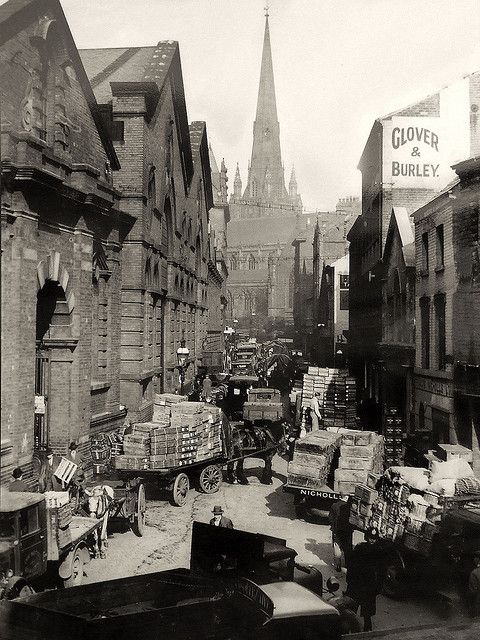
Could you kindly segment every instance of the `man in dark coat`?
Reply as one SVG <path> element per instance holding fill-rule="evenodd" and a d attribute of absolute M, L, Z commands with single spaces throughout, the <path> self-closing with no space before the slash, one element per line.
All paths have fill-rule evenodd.
<path fill-rule="evenodd" d="M 357 602 L 360 608 L 360 615 L 364 620 L 364 631 L 368 631 L 372 630 L 372 618 L 376 613 L 376 599 L 380 589 L 379 552 L 377 542 L 379 537 L 378 530 L 373 527 L 366 532 L 365 536 L 366 542 L 356 545 L 350 555 L 347 573 L 347 590 L 345 594 Z"/>
<path fill-rule="evenodd" d="M 214 516 L 210 521 L 210 525 L 224 528 L 233 529 L 233 524 L 231 520 L 223 515 L 223 509 L 219 506 L 215 506 L 212 512 Z"/>
<path fill-rule="evenodd" d="M 77 465 L 77 468 L 70 482 L 82 486 L 85 480 L 85 472 L 83 459 L 80 454 L 78 450 L 78 446 L 75 442 L 71 442 L 69 446 L 69 451 L 66 457 L 70 461 Z"/>
<path fill-rule="evenodd" d="M 31 490 L 28 486 L 23 480 L 23 472 L 21 468 L 17 467 L 12 471 L 13 480 L 9 486 L 9 492 L 28 492 Z"/>
<path fill-rule="evenodd" d="M 46 459 L 42 467 L 39 480 L 39 488 L 40 492 L 53 491 L 62 491 L 63 489 L 61 482 L 54 474 L 59 464 L 59 459 L 56 455 L 55 457 L 52 449 L 48 448 L 46 452 Z"/>
<path fill-rule="evenodd" d="M 350 510 L 350 503 L 347 497 L 343 497 L 332 504 L 329 515 L 332 537 L 332 541 L 334 560 L 334 565 L 337 572 L 341 572 L 342 560 L 342 553 L 344 557 L 344 566 L 348 569 L 349 558 L 352 548 L 353 529 L 349 522 Z"/>

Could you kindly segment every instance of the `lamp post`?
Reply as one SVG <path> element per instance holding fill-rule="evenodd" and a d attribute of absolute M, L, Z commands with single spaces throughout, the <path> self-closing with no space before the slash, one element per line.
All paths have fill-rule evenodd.
<path fill-rule="evenodd" d="M 180 346 L 177 350 L 177 357 L 181 388 L 180 389 L 180 395 L 183 395 L 185 378 L 185 372 L 188 365 L 187 361 L 190 353 L 185 343 L 185 339 L 180 340 Z"/>

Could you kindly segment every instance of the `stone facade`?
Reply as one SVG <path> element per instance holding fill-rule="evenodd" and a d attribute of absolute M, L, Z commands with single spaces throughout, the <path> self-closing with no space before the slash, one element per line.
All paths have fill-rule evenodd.
<path fill-rule="evenodd" d="M 75 440 L 85 449 L 90 435 L 119 426 L 126 415 L 121 403 L 119 378 L 120 328 L 119 300 L 122 275 L 122 242 L 135 219 L 121 210 L 119 194 L 113 184 L 113 174 L 119 170 L 118 158 L 102 123 L 101 115 L 59 3 L 54 0 L 23 4 L 12 0 L 0 8 L 1 105 L 2 135 L 2 437 L 10 440 L 13 464 L 24 467 L 29 474 L 35 449 L 51 445 L 57 453 L 66 454 L 69 441 Z"/>

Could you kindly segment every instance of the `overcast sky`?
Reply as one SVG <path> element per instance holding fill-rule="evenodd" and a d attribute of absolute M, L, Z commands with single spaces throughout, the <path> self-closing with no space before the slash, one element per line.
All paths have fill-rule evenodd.
<path fill-rule="evenodd" d="M 339 196 L 360 195 L 360 174 L 356 167 L 374 119 L 435 91 L 455 79 L 480 68 L 480 0 L 270 0 L 270 27 L 282 150 L 287 180 L 294 162 L 300 191 L 307 209 L 326 209 L 334 207 Z M 206 120 L 210 140 L 218 161 L 224 156 L 229 172 L 231 190 L 238 160 L 245 186 L 247 165 L 250 155 L 263 40 L 265 0 L 60 0 L 79 48 L 142 46 L 170 39 L 179 40 L 189 120 Z"/>

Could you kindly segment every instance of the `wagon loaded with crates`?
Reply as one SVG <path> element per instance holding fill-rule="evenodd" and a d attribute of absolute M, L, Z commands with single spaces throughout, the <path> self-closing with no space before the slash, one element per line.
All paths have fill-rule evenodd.
<path fill-rule="evenodd" d="M 171 502 L 182 507 L 186 502 L 189 489 L 192 483 L 204 493 L 216 493 L 222 482 L 222 468 L 232 456 L 232 433 L 230 425 L 219 408 L 204 402 L 188 402 L 184 396 L 169 394 L 156 394 L 152 419 L 147 422 L 134 423 L 128 430 L 120 435 L 121 447 L 114 441 L 110 444 L 108 453 L 99 453 L 98 443 L 93 446 L 94 456 L 99 459 L 97 471 L 104 471 L 96 478 L 113 487 L 115 492 L 114 504 L 120 509 L 116 515 L 133 520 L 138 534 L 142 534 L 145 508 L 145 482 L 151 482 L 170 492 Z"/>

